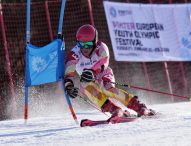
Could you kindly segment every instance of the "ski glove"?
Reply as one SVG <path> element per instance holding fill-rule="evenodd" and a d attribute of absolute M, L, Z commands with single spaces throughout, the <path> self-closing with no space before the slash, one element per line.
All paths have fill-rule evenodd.
<path fill-rule="evenodd" d="M 81 76 L 80 79 L 81 82 L 89 82 L 94 81 L 94 74 L 92 70 L 90 69 L 84 69 L 84 71 L 83 71 Z"/>
<path fill-rule="evenodd" d="M 72 81 L 70 79 L 69 81 L 65 81 L 65 89 L 68 95 L 72 98 L 76 98 L 78 95 L 78 88 L 74 87 L 74 85 Z"/>

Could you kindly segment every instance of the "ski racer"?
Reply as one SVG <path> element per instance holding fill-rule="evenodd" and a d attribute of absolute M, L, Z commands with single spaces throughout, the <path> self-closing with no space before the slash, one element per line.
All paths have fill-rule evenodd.
<path fill-rule="evenodd" d="M 138 97 L 128 93 L 122 90 L 115 87 L 111 82 L 115 82 L 114 74 L 112 70 L 109 66 L 109 52 L 108 48 L 106 44 L 98 40 L 98 33 L 95 27 L 89 24 L 85 24 L 78 29 L 76 35 L 76 46 L 68 53 L 66 61 L 66 68 L 65 72 L 64 83 L 65 89 L 68 95 L 72 98 L 76 98 L 80 94 L 88 98 L 98 107 L 104 112 L 109 112 L 112 116 L 127 117 L 131 114 L 126 110 L 124 111 L 111 100 L 111 97 L 119 101 L 123 104 L 128 108 L 134 110 L 138 116 L 151 116 L 156 113 L 152 110 L 147 108 L 144 104 L 139 101 Z M 80 78 L 80 90 L 78 90 L 74 84 L 74 79 L 77 74 Z"/>

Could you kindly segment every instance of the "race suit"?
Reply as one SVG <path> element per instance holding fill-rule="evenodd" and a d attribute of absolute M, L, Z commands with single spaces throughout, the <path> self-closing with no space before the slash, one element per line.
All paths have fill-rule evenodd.
<path fill-rule="evenodd" d="M 80 76 L 82 73 L 84 69 L 89 69 L 93 70 L 95 78 L 95 82 L 87 83 L 80 83 L 80 92 L 87 97 L 95 104 L 99 107 L 101 108 L 108 98 L 115 98 L 126 106 L 127 106 L 129 102 L 134 96 L 120 89 L 115 88 L 114 84 L 110 83 L 115 81 L 115 80 L 112 69 L 108 66 L 109 64 L 109 52 L 108 48 L 104 42 L 98 41 L 96 45 L 96 47 L 93 51 L 90 57 L 88 58 L 83 55 L 78 46 L 75 46 L 69 53 L 66 60 L 65 80 L 68 79 L 72 80 L 74 83 L 74 78 L 76 73 Z"/>

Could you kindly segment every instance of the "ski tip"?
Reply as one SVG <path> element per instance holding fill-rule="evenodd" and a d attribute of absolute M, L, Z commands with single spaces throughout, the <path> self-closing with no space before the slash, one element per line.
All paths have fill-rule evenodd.
<path fill-rule="evenodd" d="M 109 124 L 108 120 L 99 120 L 95 121 L 97 120 L 84 119 L 82 120 L 81 121 L 80 126 L 82 127 L 91 126 L 95 126 L 105 124 Z"/>
<path fill-rule="evenodd" d="M 87 125 L 84 125 L 85 121 L 88 121 L 88 119 L 83 119 L 82 121 L 81 119 L 80 126 L 81 127 L 85 127 Z"/>

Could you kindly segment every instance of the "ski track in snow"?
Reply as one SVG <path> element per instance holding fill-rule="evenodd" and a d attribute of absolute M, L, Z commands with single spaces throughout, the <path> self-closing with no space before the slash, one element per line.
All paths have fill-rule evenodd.
<path fill-rule="evenodd" d="M 63 117 L 51 117 L 33 118 L 29 118 L 27 125 L 25 125 L 23 119 L 16 120 L 2 121 L 0 123 L 0 146 L 98 146 L 164 146 L 191 146 L 191 102 L 183 102 L 185 103 L 164 104 L 151 106 L 158 112 L 162 114 L 155 118 L 143 119 L 139 119 L 136 121 L 128 123 L 114 124 L 104 125 L 100 125 L 93 127 L 85 127 L 81 128 L 80 126 L 76 124 L 69 113 L 63 115 Z M 86 111 L 77 113 L 78 120 L 86 118 L 94 120 L 108 119 L 105 115 L 96 111 Z"/>

